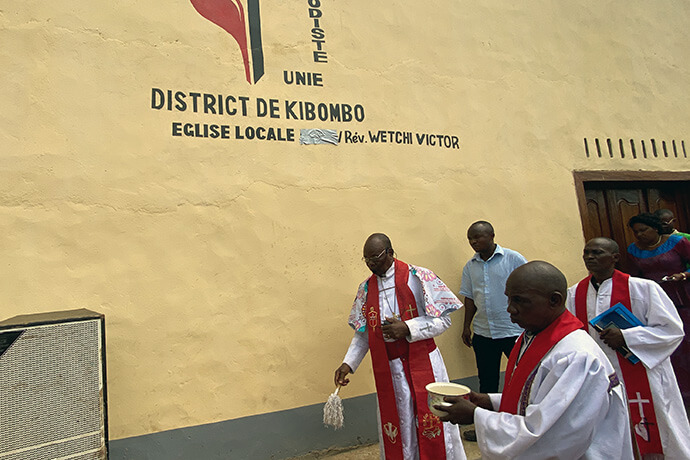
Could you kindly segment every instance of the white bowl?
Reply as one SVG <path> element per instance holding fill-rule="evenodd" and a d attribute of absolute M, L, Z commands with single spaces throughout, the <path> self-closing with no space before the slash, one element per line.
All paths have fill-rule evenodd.
<path fill-rule="evenodd" d="M 433 382 L 425 386 L 428 394 L 428 407 L 433 414 L 439 417 L 447 415 L 447 412 L 438 410 L 432 406 L 439 405 L 449 407 L 451 403 L 444 402 L 444 396 L 460 396 L 468 399 L 471 390 L 466 386 L 450 382 Z"/>

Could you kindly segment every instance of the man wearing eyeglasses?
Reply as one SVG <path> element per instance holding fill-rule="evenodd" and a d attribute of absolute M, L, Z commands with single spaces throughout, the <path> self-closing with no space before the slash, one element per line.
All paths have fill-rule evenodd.
<path fill-rule="evenodd" d="M 344 386 L 349 383 L 348 374 L 354 373 L 366 355 L 370 350 L 376 385 L 379 415 L 379 436 L 382 454 L 387 460 L 419 459 L 423 460 L 466 459 L 457 427 L 443 423 L 429 411 L 425 386 L 434 381 L 449 381 L 442 357 L 433 340 L 451 325 L 450 313 L 462 307 L 461 303 L 442 281 L 430 270 L 405 263 L 395 258 L 391 242 L 385 234 L 377 233 L 368 237 L 363 250 L 363 259 L 373 274 L 360 285 L 348 321 L 356 332 L 342 364 L 335 372 L 335 384 Z"/>

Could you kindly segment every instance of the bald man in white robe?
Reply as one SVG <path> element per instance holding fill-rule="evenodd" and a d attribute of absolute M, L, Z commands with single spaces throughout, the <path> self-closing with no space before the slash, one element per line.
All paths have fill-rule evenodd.
<path fill-rule="evenodd" d="M 615 371 L 603 352 L 582 328 L 582 323 L 565 309 L 567 282 L 560 271 L 547 262 L 535 261 L 519 267 L 509 276 L 506 286 L 506 294 L 509 300 L 508 311 L 513 321 L 525 329 L 511 354 L 506 371 L 506 383 L 502 394 L 482 394 L 471 392 L 469 400 L 452 397 L 444 398 L 453 405 L 448 408 L 436 407 L 449 413 L 441 420 L 464 424 L 474 423 L 482 459 L 591 459 L 628 460 L 633 458 L 629 421 L 623 391 Z"/>

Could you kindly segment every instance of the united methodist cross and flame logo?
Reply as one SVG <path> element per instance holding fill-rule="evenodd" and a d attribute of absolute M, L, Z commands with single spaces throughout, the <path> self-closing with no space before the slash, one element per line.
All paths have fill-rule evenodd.
<path fill-rule="evenodd" d="M 239 45 L 243 60 L 246 79 L 251 84 L 255 83 L 264 75 L 264 62 L 261 38 L 261 30 L 259 4 L 259 0 L 190 0 L 193 6 L 200 15 L 220 27 L 231 35 Z"/>

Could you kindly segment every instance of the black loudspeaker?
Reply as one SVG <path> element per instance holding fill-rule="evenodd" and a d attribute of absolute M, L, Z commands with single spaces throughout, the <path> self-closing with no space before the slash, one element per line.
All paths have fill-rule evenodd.
<path fill-rule="evenodd" d="M 108 458 L 107 404 L 104 315 L 84 309 L 19 316 L 0 322 L 0 460 L 52 459 L 79 460 Z"/>

